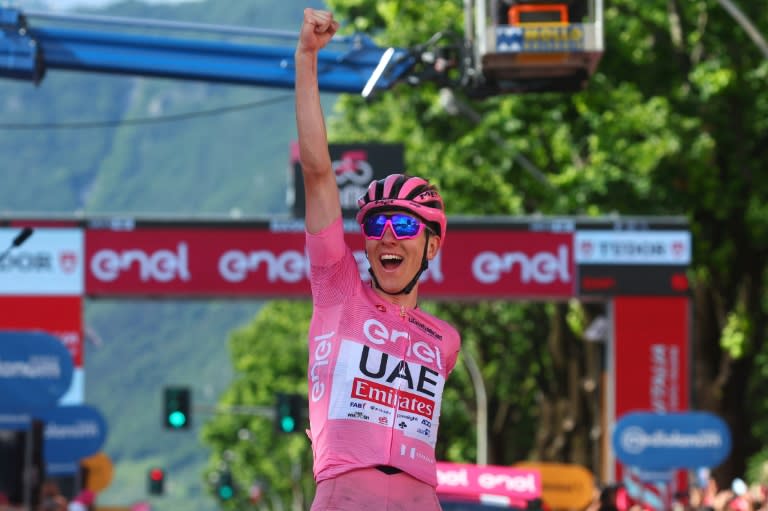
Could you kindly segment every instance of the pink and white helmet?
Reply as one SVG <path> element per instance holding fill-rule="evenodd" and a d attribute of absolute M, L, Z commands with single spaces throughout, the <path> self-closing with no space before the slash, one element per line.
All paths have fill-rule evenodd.
<path fill-rule="evenodd" d="M 356 216 L 357 223 L 361 223 L 372 212 L 382 210 L 405 210 L 423 219 L 441 238 L 441 245 L 445 241 L 447 220 L 444 210 L 444 204 L 439 192 L 423 178 L 401 174 L 392 174 L 383 179 L 372 182 L 364 195 L 359 198 L 357 203 L 360 208 Z"/>

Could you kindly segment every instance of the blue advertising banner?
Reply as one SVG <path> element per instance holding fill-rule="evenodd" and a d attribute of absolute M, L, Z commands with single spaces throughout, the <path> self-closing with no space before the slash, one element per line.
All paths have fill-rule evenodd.
<path fill-rule="evenodd" d="M 731 436 L 727 424 L 717 416 L 706 412 L 690 412 L 668 413 L 635 412 L 624 415 L 618 422 L 612 438 L 616 456 L 623 464 L 647 470 L 694 469 L 700 467 L 716 467 L 727 457 L 731 449 Z"/>
<path fill-rule="evenodd" d="M 4 405 L 11 406 L 20 410 L 37 410 L 55 406 L 60 397 L 64 395 L 69 388 L 73 372 L 73 363 L 71 354 L 60 340 L 47 333 L 35 331 L 0 331 L 0 393 L 3 397 Z"/>
<path fill-rule="evenodd" d="M 45 422 L 44 437 L 44 458 L 48 464 L 65 464 L 79 461 L 98 452 L 102 447 L 107 437 L 107 426 L 106 421 L 100 412 L 91 406 L 83 405 L 75 406 L 61 406 L 45 411 L 42 418 Z"/>
<path fill-rule="evenodd" d="M 32 421 L 32 416 L 24 411 L 12 408 L 6 408 L 4 402 L 2 407 L 0 405 L 0 431 L 26 431 L 30 429 Z"/>
<path fill-rule="evenodd" d="M 80 461 L 72 461 L 70 462 L 46 462 L 45 469 L 46 475 L 51 476 L 63 476 L 79 474 L 80 468 Z"/>

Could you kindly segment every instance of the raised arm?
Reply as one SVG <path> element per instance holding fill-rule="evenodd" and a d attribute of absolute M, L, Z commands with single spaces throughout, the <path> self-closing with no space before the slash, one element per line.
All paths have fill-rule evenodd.
<path fill-rule="evenodd" d="M 295 55 L 295 102 L 298 137 L 305 192 L 305 221 L 307 232 L 317 233 L 342 215 L 335 175 L 333 171 L 329 153 L 326 129 L 320 99 L 318 80 L 318 52 L 326 46 L 337 30 L 339 25 L 333 18 L 330 12 L 306 8 Z"/>

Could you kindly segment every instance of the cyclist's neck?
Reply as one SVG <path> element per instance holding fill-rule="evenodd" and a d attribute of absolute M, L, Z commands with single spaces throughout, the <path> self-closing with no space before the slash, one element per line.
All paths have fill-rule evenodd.
<path fill-rule="evenodd" d="M 417 290 L 415 289 L 407 294 L 391 295 L 382 291 L 375 286 L 371 286 L 373 290 L 380 299 L 394 305 L 403 312 L 409 311 L 418 307 Z"/>

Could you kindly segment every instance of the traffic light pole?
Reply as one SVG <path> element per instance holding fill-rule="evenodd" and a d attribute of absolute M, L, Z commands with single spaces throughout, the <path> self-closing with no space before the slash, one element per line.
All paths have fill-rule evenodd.
<path fill-rule="evenodd" d="M 274 406 L 239 405 L 196 405 L 194 408 L 195 413 L 214 415 L 220 414 L 233 415 L 237 415 L 258 416 L 274 420 L 276 416 Z"/>

